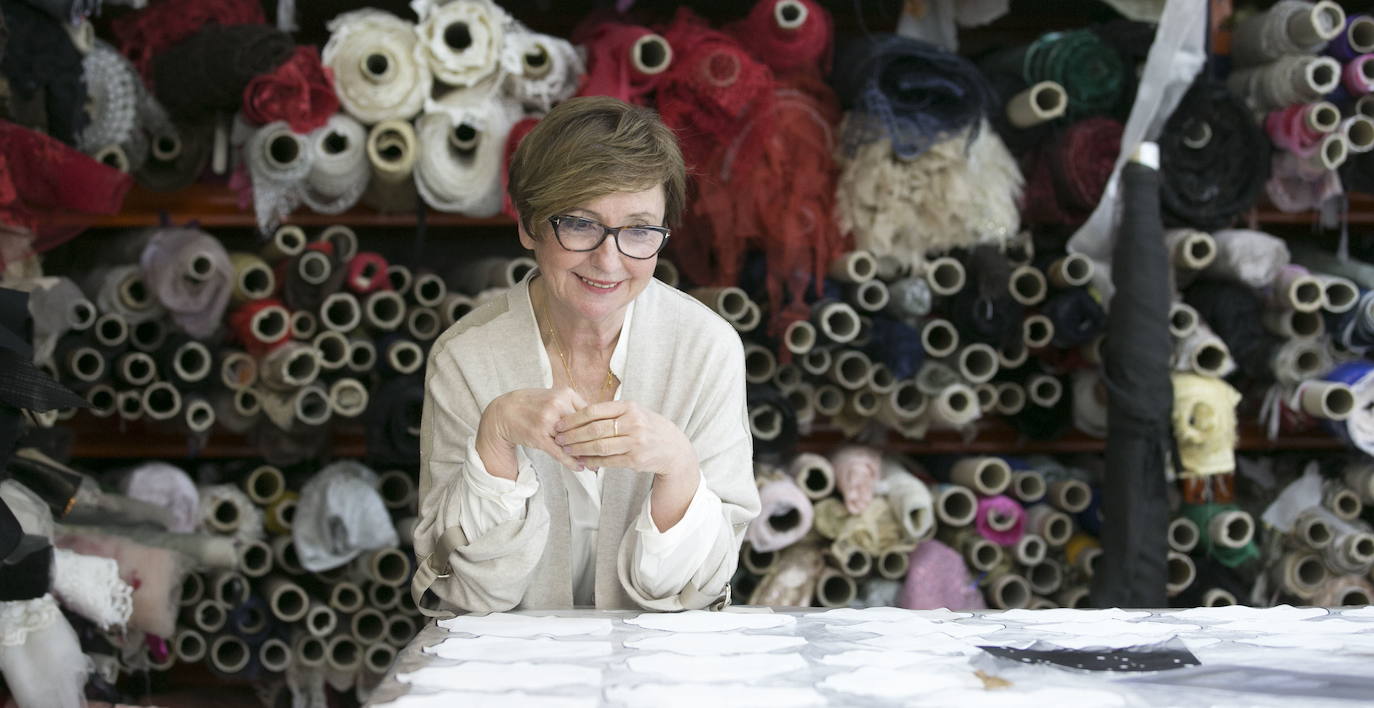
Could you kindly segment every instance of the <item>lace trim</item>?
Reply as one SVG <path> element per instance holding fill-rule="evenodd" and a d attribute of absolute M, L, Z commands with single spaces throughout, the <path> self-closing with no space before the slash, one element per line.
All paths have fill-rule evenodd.
<path fill-rule="evenodd" d="M 53 592 L 67 608 L 94 622 L 103 630 L 125 625 L 131 616 L 133 605 L 133 588 L 120 578 L 118 564 L 114 559 L 84 555 L 65 549 L 56 549 L 54 559 L 55 567 Z"/>
<path fill-rule="evenodd" d="M 0 646 L 23 646 L 27 641 L 29 634 L 44 630 L 53 625 L 62 616 L 57 603 L 51 595 L 45 595 L 39 598 L 31 600 L 0 603 Z"/>

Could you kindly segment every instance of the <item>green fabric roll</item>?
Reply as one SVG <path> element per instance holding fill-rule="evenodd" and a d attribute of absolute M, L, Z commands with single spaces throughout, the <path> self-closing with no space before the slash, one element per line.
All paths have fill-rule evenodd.
<path fill-rule="evenodd" d="M 1260 557 L 1258 546 L 1253 539 L 1243 547 L 1234 549 L 1221 547 L 1214 544 L 1208 531 L 1211 519 L 1223 512 L 1238 510 L 1234 504 L 1205 504 L 1203 505 L 1185 505 L 1182 510 L 1183 515 L 1196 523 L 1201 531 L 1199 548 L 1227 567 L 1233 568 Z"/>

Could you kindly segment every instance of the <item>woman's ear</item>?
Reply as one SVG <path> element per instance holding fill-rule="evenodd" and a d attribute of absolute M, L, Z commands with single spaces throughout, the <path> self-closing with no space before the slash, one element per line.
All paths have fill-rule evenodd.
<path fill-rule="evenodd" d="M 517 219 L 517 225 L 519 237 L 522 246 L 528 250 L 533 251 L 535 250 L 536 241 L 531 235 L 525 227 L 525 218 L 521 217 Z"/>

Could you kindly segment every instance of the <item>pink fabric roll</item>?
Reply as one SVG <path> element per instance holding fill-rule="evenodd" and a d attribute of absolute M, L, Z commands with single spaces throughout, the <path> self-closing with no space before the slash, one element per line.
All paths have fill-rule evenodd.
<path fill-rule="evenodd" d="M 1342 78 L 1342 82 L 1347 91 L 1353 96 L 1360 96 L 1374 91 L 1374 86 L 1366 77 L 1366 64 L 1374 60 L 1374 54 L 1365 54 L 1357 57 L 1344 65 Z"/>
<path fill-rule="evenodd" d="M 1009 547 L 1019 542 L 1025 532 L 1026 516 L 1024 508 L 1016 501 L 1005 495 L 980 498 L 974 523 L 979 535 L 1003 547 Z M 996 518 L 1010 521 L 1011 526 L 1003 530 L 993 528 L 992 520 Z"/>
<path fill-rule="evenodd" d="M 857 445 L 849 445 L 841 448 L 829 457 L 836 474 L 836 482 L 848 511 L 852 514 L 862 513 L 873 500 L 877 482 L 881 475 L 881 453 L 872 447 Z"/>
<path fill-rule="evenodd" d="M 1295 104 L 1283 109 L 1270 112 L 1266 117 L 1264 123 L 1265 129 L 1275 146 L 1296 154 L 1306 156 L 1312 153 L 1322 134 L 1307 125 L 1307 115 L 1316 104 Z"/>
<path fill-rule="evenodd" d="M 938 541 L 930 540 L 922 543 L 911 553 L 909 570 L 901 593 L 898 599 L 900 607 L 907 609 L 987 609 L 983 597 L 959 553 Z"/>
<path fill-rule="evenodd" d="M 812 503 L 790 477 L 783 477 L 767 483 L 760 488 L 761 512 L 750 524 L 746 532 L 746 538 L 754 549 L 763 552 L 777 551 L 794 543 L 806 535 L 812 527 L 814 515 Z"/>

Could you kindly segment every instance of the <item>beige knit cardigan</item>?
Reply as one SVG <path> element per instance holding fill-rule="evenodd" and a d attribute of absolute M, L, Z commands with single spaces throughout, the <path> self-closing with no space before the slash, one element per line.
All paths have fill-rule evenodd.
<path fill-rule="evenodd" d="M 477 539 L 467 539 L 460 526 L 460 480 L 468 440 L 475 435 L 482 412 L 495 397 L 516 389 L 548 387 L 542 344 L 530 300 L 530 277 L 467 315 L 439 338 L 430 352 L 422 423 L 419 518 L 413 535 L 418 569 L 411 588 L 418 605 L 432 615 L 524 609 L 563 609 L 573 607 L 568 501 L 559 463 L 541 451 L 526 449 L 539 479 L 539 491 L 528 500 L 526 516 L 497 525 Z M 636 537 L 633 524 L 651 490 L 651 474 L 622 469 L 604 469 L 596 556 L 595 607 L 668 611 L 724 606 L 746 525 L 759 513 L 760 503 L 752 472 L 752 444 L 747 420 L 742 342 L 731 326 L 692 297 L 654 279 L 638 297 L 630 335 L 620 397 L 660 413 L 680 428 L 692 442 L 706 483 L 722 500 L 722 517 L 709 554 L 680 594 L 664 598 L 647 598 L 629 581 Z"/>

